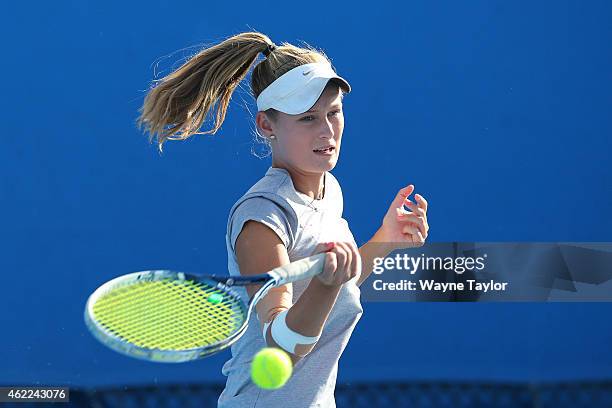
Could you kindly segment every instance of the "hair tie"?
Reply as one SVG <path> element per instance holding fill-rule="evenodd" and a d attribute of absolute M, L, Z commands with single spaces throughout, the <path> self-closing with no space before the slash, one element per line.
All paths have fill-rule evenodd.
<path fill-rule="evenodd" d="M 277 47 L 273 42 L 272 44 L 268 44 L 267 48 L 263 51 L 262 52 L 266 58 L 268 57 L 270 53 L 276 49 Z"/>

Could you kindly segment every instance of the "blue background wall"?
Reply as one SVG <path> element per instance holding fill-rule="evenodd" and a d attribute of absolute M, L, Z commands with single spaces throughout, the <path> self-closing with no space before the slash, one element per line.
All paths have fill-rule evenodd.
<path fill-rule="evenodd" d="M 339 73 L 350 81 L 354 90 L 345 100 L 345 132 L 339 165 L 332 171 L 341 182 L 345 198 L 345 214 L 359 245 L 374 233 L 397 190 L 411 182 L 429 201 L 430 241 L 610 241 L 612 197 L 611 135 L 612 69 L 612 7 L 608 1 L 575 1 L 415 1 L 358 5 L 352 2 L 313 2 L 280 7 L 274 2 L 211 2 L 191 1 L 14 3 L 2 6 L 2 23 L 0 187 L 2 272 L 4 284 L 0 286 L 1 352 L 0 383 L 89 385 L 223 380 L 220 369 L 230 352 L 197 363 L 162 365 L 128 359 L 104 348 L 89 335 L 81 319 L 86 296 L 104 280 L 131 271 L 159 268 L 218 273 L 227 270 L 224 240 L 227 213 L 235 200 L 266 172 L 271 159 L 252 155 L 255 105 L 244 82 L 219 133 L 167 144 L 162 156 L 133 125 L 151 79 L 167 74 L 200 46 L 252 28 L 268 34 L 275 43 L 305 41 L 327 51 Z M 611 304 L 394 304 L 364 303 L 365 312 L 340 363 L 339 381 L 378 379 L 448 379 L 533 380 L 612 377 Z"/>

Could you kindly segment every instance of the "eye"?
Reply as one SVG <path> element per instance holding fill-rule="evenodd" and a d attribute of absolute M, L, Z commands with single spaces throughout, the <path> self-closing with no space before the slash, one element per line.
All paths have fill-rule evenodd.
<path fill-rule="evenodd" d="M 300 118 L 300 121 L 309 122 L 313 121 L 315 118 L 315 116 L 311 115 Z M 331 115 L 336 116 L 342 112 L 341 110 L 337 110 L 330 112 Z"/>

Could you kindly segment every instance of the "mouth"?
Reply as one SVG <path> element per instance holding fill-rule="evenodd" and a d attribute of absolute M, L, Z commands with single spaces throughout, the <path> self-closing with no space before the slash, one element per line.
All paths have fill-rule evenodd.
<path fill-rule="evenodd" d="M 333 146 L 329 145 L 331 146 L 326 146 L 319 149 L 314 149 L 313 152 L 317 153 L 330 154 L 335 150 L 335 146 Z"/>

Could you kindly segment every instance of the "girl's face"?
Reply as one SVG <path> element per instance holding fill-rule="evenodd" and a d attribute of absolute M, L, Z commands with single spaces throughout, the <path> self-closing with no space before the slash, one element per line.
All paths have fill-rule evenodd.
<path fill-rule="evenodd" d="M 267 135 L 273 134 L 277 137 L 272 142 L 273 166 L 278 167 L 292 168 L 303 173 L 316 173 L 321 174 L 334 168 L 338 159 L 344 125 L 344 120 L 342 108 L 342 93 L 338 85 L 330 81 L 314 106 L 302 114 L 292 115 L 279 112 L 276 122 L 264 121 L 260 125 Z M 330 145 L 335 146 L 330 154 L 320 154 L 313 151 Z"/>

